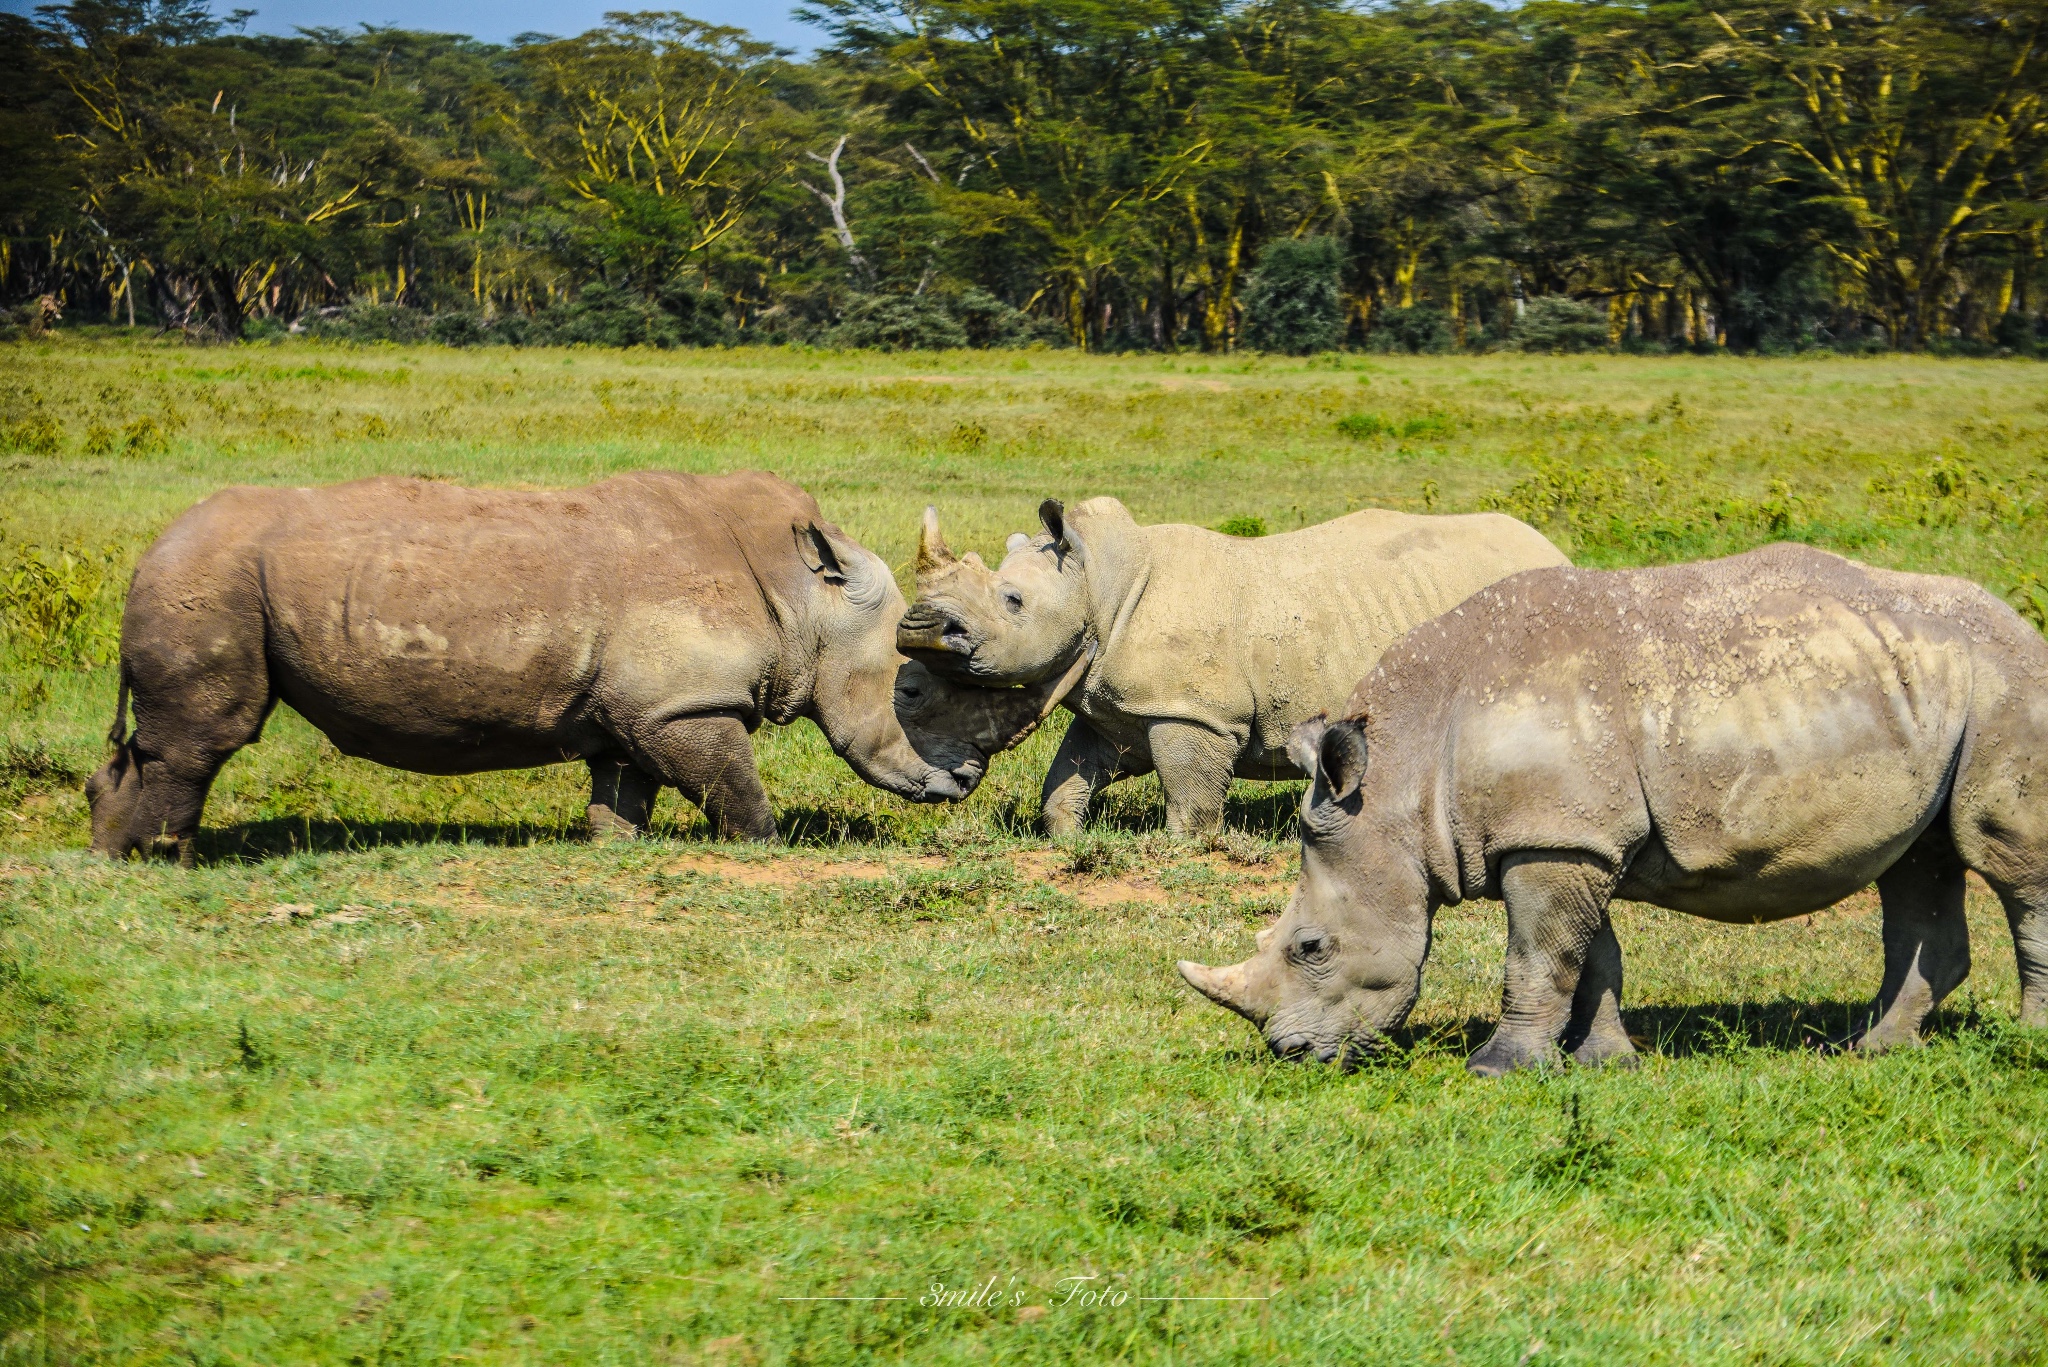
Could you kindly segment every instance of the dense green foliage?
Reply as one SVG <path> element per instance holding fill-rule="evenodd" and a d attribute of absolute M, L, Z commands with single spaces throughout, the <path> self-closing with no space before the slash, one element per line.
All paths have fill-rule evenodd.
<path fill-rule="evenodd" d="M 1046 496 L 1120 495 L 1140 518 L 1278 533 L 1358 507 L 1514 510 L 1590 565 L 1675 560 L 1794 536 L 1886 565 L 1969 574 L 2048 622 L 2048 408 L 2036 363 L 1895 356 L 1090 356 L 1041 350 L 933 355 L 332 345 L 205 348 L 98 333 L 0 346 L 0 1364 L 815 1364 L 840 1362 L 1641 1364 L 2037 1363 L 2048 1305 L 2048 1046 L 2017 1027 L 2011 943 L 1994 898 L 1972 885 L 1973 972 L 1925 1050 L 1870 1061 L 1819 1053 L 1877 983 L 1881 940 L 1872 897 L 1772 928 L 1726 927 L 1624 905 L 1628 1022 L 1650 1050 L 1643 1072 L 1469 1079 L 1459 1057 L 1497 1009 L 1505 920 L 1492 903 L 1445 911 L 1405 1049 L 1356 1076 L 1270 1062 L 1245 1025 L 1191 996 L 1171 963 L 1241 957 L 1292 886 L 1294 784 L 1238 784 L 1214 845 L 1167 840 L 1155 779 L 1112 788 L 1100 832 L 1051 848 L 1033 826 L 1058 720 L 958 808 L 915 807 L 861 785 L 809 724 L 761 731 L 755 744 L 788 849 L 712 847 L 696 812 L 666 794 L 646 845 L 585 847 L 580 767 L 432 779 L 344 758 L 286 708 L 215 785 L 197 871 L 87 861 L 82 778 L 104 753 L 121 587 L 138 552 L 190 503 L 230 481 L 301 484 L 399 472 L 491 485 L 569 485 L 630 468 L 777 469 L 907 577 L 922 506 L 938 503 L 955 550 L 994 554 Z M 996 1278 L 995 1310 L 918 1303 Z M 1068 1303 L 1062 1279 L 1085 1275 L 1124 1300 Z"/>
<path fill-rule="evenodd" d="M 904 348 L 1061 340 L 1094 349 L 1306 349 L 1346 342 L 1414 352 L 1506 345 L 1546 297 L 1590 308 L 1571 344 L 1785 349 L 1810 345 L 2041 351 L 2048 154 L 2048 0 L 1847 0 L 1817 9 L 1773 0 L 1577 0 L 1494 6 L 1470 0 L 1133 0 L 815 0 L 826 45 L 809 61 L 675 14 L 622 15 L 582 36 L 494 45 L 397 29 L 237 37 L 195 0 L 73 0 L 30 19 L 0 14 L 0 295 L 19 304 L 51 295 L 77 318 L 146 322 L 227 336 L 310 325 L 362 340 L 415 335 L 364 306 L 451 316 L 434 338 L 511 343 L 596 340 L 652 345 L 801 340 Z M 1328 238 L 1337 253 L 1336 307 L 1277 288 L 1287 244 Z"/>

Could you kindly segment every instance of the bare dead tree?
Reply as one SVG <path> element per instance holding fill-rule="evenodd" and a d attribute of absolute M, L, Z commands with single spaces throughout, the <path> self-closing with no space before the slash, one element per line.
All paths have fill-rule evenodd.
<path fill-rule="evenodd" d="M 806 156 L 826 167 L 834 191 L 829 195 L 807 181 L 799 179 L 798 183 L 815 195 L 830 210 L 836 235 L 850 262 L 864 282 L 873 284 L 873 270 L 859 251 L 845 212 L 846 186 L 839 168 L 839 160 L 850 136 L 842 134 L 828 158 L 806 151 Z"/>
<path fill-rule="evenodd" d="M 942 186 L 943 182 L 929 162 L 912 144 L 906 141 L 904 147 L 916 161 L 933 184 Z M 963 163 L 955 181 L 955 189 L 963 185 L 967 176 L 974 166 L 981 158 L 978 154 L 970 154 Z"/>
<path fill-rule="evenodd" d="M 942 185 L 941 179 L 926 159 L 910 142 L 906 141 L 903 145 L 934 185 Z"/>

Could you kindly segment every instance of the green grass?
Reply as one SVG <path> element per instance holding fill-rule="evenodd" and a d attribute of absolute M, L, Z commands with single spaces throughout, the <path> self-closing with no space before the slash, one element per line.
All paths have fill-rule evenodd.
<path fill-rule="evenodd" d="M 2047 573 L 2048 371 L 2017 361 L 1458 358 L 1321 362 L 1004 355 L 505 353 L 315 347 L 208 349 L 73 337 L 0 351 L 0 587 L 9 622 L 0 712 L 0 1362 L 393 1363 L 988 1361 L 1791 1363 L 2048 1359 L 2047 1039 L 2018 1029 L 2010 944 L 1994 901 L 1972 885 L 1977 967 L 1924 1050 L 1868 1061 L 1819 1052 L 1876 985 L 1881 946 L 1871 897 L 1777 928 L 1734 929 L 1623 907 L 1628 1022 L 1653 1051 L 1641 1072 L 1468 1079 L 1460 1062 L 1497 1007 L 1503 921 L 1491 903 L 1447 910 L 1405 1047 L 1357 1075 L 1269 1062 L 1250 1031 L 1181 987 L 1172 960 L 1239 958 L 1291 885 L 1291 785 L 1239 785 L 1222 842 L 1171 842 L 1150 780 L 1115 789 L 1102 833 L 1057 850 L 1033 833 L 1042 735 L 959 809 L 914 808 L 859 785 L 807 725 L 761 734 L 757 749 L 790 849 L 725 849 L 670 794 L 659 842 L 583 846 L 579 770 L 424 779 L 345 760 L 289 714 L 223 773 L 195 872 L 88 862 L 80 793 L 114 705 L 107 654 L 125 566 L 181 508 L 227 481 L 323 481 L 396 470 L 484 483 L 569 484 L 640 466 L 771 468 L 812 490 L 835 521 L 904 567 L 923 503 L 938 502 L 955 549 L 994 552 L 1045 495 L 1118 494 L 1140 517 L 1286 529 L 1360 506 L 1522 511 L 1590 564 L 1711 554 L 1790 534 L 1885 564 L 1974 576 L 2039 616 Z M 919 1303 L 994 1280 L 994 1308 Z"/>

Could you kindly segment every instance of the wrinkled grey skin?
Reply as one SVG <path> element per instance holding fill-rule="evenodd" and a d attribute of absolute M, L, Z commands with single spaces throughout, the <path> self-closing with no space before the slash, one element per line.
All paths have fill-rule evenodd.
<path fill-rule="evenodd" d="M 1295 742 L 1315 775 L 1302 807 L 1303 873 L 1290 903 L 1247 961 L 1222 969 L 1180 964 L 1193 987 L 1256 1024 L 1280 1056 L 1355 1059 L 1403 1021 L 1417 996 L 1435 908 L 1476 896 L 1505 900 L 1509 930 L 1501 1024 L 1468 1065 L 1485 1076 L 1554 1059 L 1559 1045 L 1582 1064 L 1628 1059 L 1634 1052 L 1620 1021 L 1621 955 L 1607 914 L 1610 897 L 1636 900 L 1736 925 L 1775 921 L 1828 906 L 1875 881 L 1882 902 L 1885 973 L 1858 1047 L 1870 1051 L 1918 1041 L 1922 1021 L 1969 972 L 1963 877 L 1974 868 L 2003 899 L 2015 940 L 2025 1023 L 2048 1025 L 2048 643 L 1999 599 L 1967 581 L 1873 570 L 1809 548 L 1782 545 L 1703 564 L 1634 571 L 1541 570 L 1507 579 L 1397 642 L 1353 694 L 1345 721 L 1305 723 Z"/>
<path fill-rule="evenodd" d="M 971 788 L 980 782 L 993 756 L 1023 743 L 1082 676 L 1093 654 L 1084 654 L 1063 676 L 1011 689 L 953 684 L 918 661 L 906 661 L 898 674 L 894 709 L 912 745 L 926 761 L 957 776 Z"/>
<path fill-rule="evenodd" d="M 383 477 L 325 488 L 227 488 L 182 515 L 141 558 L 130 587 L 122 627 L 122 702 L 132 698 L 136 731 L 127 738 L 117 709 L 113 758 L 88 781 L 95 852 L 172 852 L 187 864 L 210 782 L 232 752 L 255 741 L 276 702 L 292 705 L 347 754 L 418 772 L 452 774 L 582 759 L 592 771 L 591 828 L 595 835 L 639 833 L 662 784 L 679 788 L 725 836 L 772 840 L 777 833 L 748 739 L 755 727 L 810 716 L 864 780 L 916 801 L 956 800 L 972 789 L 986 760 L 957 772 L 923 759 L 895 712 L 900 658 L 892 641 L 904 601 L 884 563 L 832 526 L 803 491 L 758 471 L 715 477 L 644 471 L 567 492 L 476 490 Z M 1026 699 L 966 699 L 955 708 L 1020 711 Z M 926 749 L 966 755 L 956 737 L 926 737 Z"/>
<path fill-rule="evenodd" d="M 1165 792 L 1168 828 L 1179 833 L 1218 829 L 1231 778 L 1270 779 L 1297 776 L 1285 746 L 1295 724 L 1339 705 L 1357 680 L 1400 633 L 1509 573 L 1567 561 L 1540 533 L 1504 515 L 1427 517 L 1370 509 L 1293 533 L 1245 540 L 1186 525 L 1138 526 L 1118 500 L 1098 497 L 1069 510 L 1051 499 L 1040 506 L 1044 535 L 1013 534 L 1002 566 L 991 572 L 976 555 L 954 557 L 927 508 L 917 563 L 917 596 L 897 636 L 902 651 L 961 684 L 1030 684 L 1059 675 L 1098 642 L 1099 656 L 1065 703 L 1076 714 L 1043 785 L 1043 808 L 1049 833 L 1067 837 L 1082 828 L 1093 795 L 1110 782 L 1156 770 Z"/>

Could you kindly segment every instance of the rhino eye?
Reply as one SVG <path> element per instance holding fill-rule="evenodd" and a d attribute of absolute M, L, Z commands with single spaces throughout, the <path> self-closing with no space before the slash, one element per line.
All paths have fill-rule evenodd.
<path fill-rule="evenodd" d="M 1015 589 L 1005 589 L 1002 593 L 1002 600 L 1005 608 L 1013 614 L 1021 612 L 1024 604 L 1023 596 Z"/>
<path fill-rule="evenodd" d="M 1288 957 L 1298 963 L 1316 965 L 1329 959 L 1334 947 L 1332 938 L 1320 930 L 1305 928 L 1296 933 L 1288 951 Z"/>

